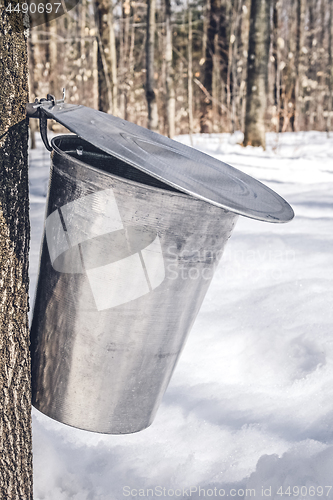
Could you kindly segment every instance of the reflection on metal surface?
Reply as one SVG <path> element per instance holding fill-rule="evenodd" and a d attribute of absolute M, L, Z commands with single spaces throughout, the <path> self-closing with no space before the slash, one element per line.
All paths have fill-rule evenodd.
<path fill-rule="evenodd" d="M 165 269 L 160 241 L 157 232 L 130 226 L 125 228 L 122 222 L 113 190 L 107 189 L 77 199 L 60 207 L 46 218 L 45 227 L 46 239 L 52 265 L 56 271 L 67 273 L 86 273 L 98 311 L 103 310 L 131 301 L 148 293 L 161 284 L 165 277 Z"/>
<path fill-rule="evenodd" d="M 112 189 L 108 189 L 79 198 L 72 202 L 68 203 L 60 208 L 65 224 L 66 229 L 72 246 L 88 239 L 120 229 L 124 229 L 117 205 Z"/>
<path fill-rule="evenodd" d="M 158 235 L 154 242 L 142 251 L 106 265 L 86 271 L 88 278 L 96 304 L 98 310 L 103 310 L 120 305 L 138 298 L 150 292 L 162 283 L 165 276 L 164 265 L 161 247 Z"/>

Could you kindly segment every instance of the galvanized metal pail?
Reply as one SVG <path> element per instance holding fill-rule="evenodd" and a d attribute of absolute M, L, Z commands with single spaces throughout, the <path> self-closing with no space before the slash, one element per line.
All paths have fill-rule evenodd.
<path fill-rule="evenodd" d="M 105 153 L 75 135 L 53 138 L 52 165 L 39 275 L 31 333 L 32 339 L 32 365 L 33 403 L 36 408 L 58 421 L 83 429 L 105 433 L 131 433 L 146 428 L 153 420 L 192 325 L 196 317 L 226 243 L 234 227 L 238 215 L 186 194 Z"/>
<path fill-rule="evenodd" d="M 119 118 L 79 105 L 68 104 L 50 96 L 27 106 L 28 116 L 40 118 L 40 129 L 45 146 L 53 152 L 44 236 L 31 334 L 32 368 L 32 393 L 34 406 L 54 419 L 79 428 L 104 433 L 128 433 L 142 430 L 151 423 L 170 379 L 187 336 L 199 310 L 218 262 L 239 214 L 268 222 L 287 222 L 293 218 L 293 210 L 279 195 L 246 174 L 205 154 Z M 46 122 L 48 118 L 54 119 L 78 135 L 57 137 L 48 145 Z"/>

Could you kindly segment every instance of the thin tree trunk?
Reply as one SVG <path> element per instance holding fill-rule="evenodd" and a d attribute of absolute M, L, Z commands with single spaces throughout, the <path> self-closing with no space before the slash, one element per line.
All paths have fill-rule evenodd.
<path fill-rule="evenodd" d="M 0 412 L 0 498 L 4 500 L 29 500 L 33 499 L 32 478 L 31 394 L 28 313 L 28 298 L 29 284 L 28 271 L 29 225 L 28 174 L 28 128 L 25 109 L 28 98 L 28 76 L 27 43 L 21 16 L 11 12 L 10 19 L 3 9 L 0 19 L 0 79 L 1 83 L 0 98 L 0 381 L 2 392 Z"/>
<path fill-rule="evenodd" d="M 231 132 L 234 133 L 236 129 L 237 117 L 237 105 L 236 107 L 237 101 L 237 40 L 236 38 L 233 44 L 232 57 L 232 62 L 231 64 L 233 77 L 232 80 L 232 95 L 230 115 L 231 117 Z"/>
<path fill-rule="evenodd" d="M 155 35 L 155 0 L 148 0 L 147 3 L 148 7 L 147 12 L 147 29 L 146 62 L 146 96 L 148 108 L 148 121 L 147 125 L 150 130 L 158 131 L 158 115 L 156 97 L 154 87 L 155 87 L 154 68 L 154 57 Z"/>
<path fill-rule="evenodd" d="M 243 132 L 245 129 L 246 103 L 246 89 L 247 71 L 247 67 L 246 60 L 247 62 L 248 44 L 249 16 L 249 10 L 247 6 L 247 1 L 242 6 L 242 10 L 241 27 L 242 25 L 241 34 L 241 44 L 243 49 L 242 54 L 242 67 L 240 89 L 240 128 Z"/>
<path fill-rule="evenodd" d="M 87 68 L 86 39 L 85 41 L 86 36 L 87 6 L 86 0 L 82 0 L 78 5 L 78 9 L 79 25 L 78 24 L 79 32 L 79 40 L 80 74 L 80 82 L 79 89 L 80 99 L 80 103 L 87 105 L 87 93 L 86 84 L 87 78 L 86 76 Z"/>
<path fill-rule="evenodd" d="M 111 75 L 112 97 L 112 111 L 115 116 L 119 115 L 118 114 L 118 86 L 117 63 L 116 40 L 115 38 L 114 23 L 112 5 L 110 6 L 109 17 L 110 41 L 110 47 L 111 69 Z"/>
<path fill-rule="evenodd" d="M 332 46 L 332 42 L 333 20 L 333 4 L 332 0 L 329 3 L 330 7 L 329 8 L 329 22 L 328 27 L 329 31 L 328 44 L 328 58 L 329 60 L 328 67 L 329 65 L 328 72 L 329 70 L 328 81 L 329 96 L 328 107 L 327 131 L 328 136 L 331 129 L 332 120 L 333 98 L 333 69 Z"/>
<path fill-rule="evenodd" d="M 93 83 L 92 87 L 93 101 L 93 108 L 98 110 L 99 106 L 99 98 L 98 71 L 98 44 L 97 37 L 93 40 L 92 45 L 92 71 Z"/>
<path fill-rule="evenodd" d="M 203 68 L 203 83 L 204 87 L 209 94 L 212 95 L 213 80 L 214 60 L 215 48 L 216 40 L 215 35 L 219 33 L 220 10 L 220 0 L 211 0 L 210 3 L 209 18 L 209 22 L 207 30 L 207 39 L 205 61 Z M 212 101 L 202 95 L 200 125 L 200 129 L 201 133 L 210 133 L 212 130 Z M 208 0 L 207 1 L 207 11 L 208 9 Z"/>
<path fill-rule="evenodd" d="M 314 43 L 314 39 L 316 44 L 317 41 L 315 35 L 315 5 L 313 4 L 313 0 L 308 0 L 308 20 L 307 41 L 308 49 L 307 60 L 308 58 L 306 75 L 311 81 L 315 81 L 317 72 L 316 58 L 313 57 L 313 54 L 316 50 Z M 315 127 L 315 116 L 318 106 L 318 95 L 316 90 L 312 89 L 307 95 L 308 99 L 306 103 L 306 110 L 305 110 L 307 125 L 307 130 L 313 130 Z"/>
<path fill-rule="evenodd" d="M 212 132 L 217 132 L 219 124 L 217 118 L 219 106 L 218 107 L 219 97 L 219 93 L 220 73 L 219 68 L 220 70 L 220 64 L 218 46 L 218 37 L 219 39 L 218 33 L 215 33 L 214 42 L 213 66 L 212 75 L 212 120 L 211 118 L 212 124 L 212 129 L 211 127 Z"/>
<path fill-rule="evenodd" d="M 111 33 L 113 25 L 112 10 L 111 0 L 95 0 L 96 14 L 96 21 L 98 48 L 98 62 L 99 96 L 99 108 L 101 111 L 114 113 L 113 105 L 114 101 L 114 93 L 116 86 L 116 82 L 111 80 L 112 70 L 114 52 L 111 51 L 111 43 L 112 37 Z"/>
<path fill-rule="evenodd" d="M 49 93 L 54 94 L 56 97 L 60 90 L 58 87 L 58 66 L 57 68 L 58 62 L 57 37 L 57 24 L 56 20 L 52 20 L 49 25 L 49 54 L 50 58 L 49 60 L 50 64 L 50 68 Z"/>
<path fill-rule="evenodd" d="M 200 65 L 203 65 L 205 62 L 207 46 L 207 36 L 209 20 L 210 4 L 210 0 L 205 0 L 205 2 L 203 8 L 203 24 L 202 45 L 202 54 L 200 62 Z"/>
<path fill-rule="evenodd" d="M 131 8 L 129 0 L 124 0 L 122 7 L 122 33 L 121 35 L 123 39 L 122 64 L 122 69 L 123 71 L 121 76 L 122 86 L 121 84 L 122 104 L 122 115 L 126 121 L 128 118 L 129 85 L 130 75 L 129 57 L 130 47 L 130 17 Z"/>
<path fill-rule="evenodd" d="M 295 94 L 294 117 L 294 131 L 299 131 L 299 95 L 300 79 L 299 70 L 301 39 L 301 27 L 302 5 L 302 0 L 297 0 L 296 9 L 296 42 L 295 65 Z"/>
<path fill-rule="evenodd" d="M 267 99 L 268 73 L 268 64 L 270 37 L 270 0 L 252 0 L 251 5 L 248 55 L 247 68 L 248 68 L 247 81 L 246 115 L 245 120 L 244 146 L 250 145 L 255 146 L 262 146 L 265 150 L 265 115 Z"/>
<path fill-rule="evenodd" d="M 190 6 L 188 2 L 188 108 L 189 128 L 189 132 L 191 143 L 192 145 L 193 121 L 193 85 L 192 81 L 193 77 L 192 51 L 192 14 Z"/>
<path fill-rule="evenodd" d="M 237 86 L 238 84 L 237 72 L 238 50 L 238 44 L 241 40 L 239 33 L 241 18 L 242 6 L 242 2 L 238 0 L 234 1 L 234 8 L 232 26 L 232 33 L 230 39 L 231 54 L 230 59 L 228 63 L 228 69 L 230 66 L 232 75 L 231 84 L 231 105 L 230 109 L 231 123 L 231 130 L 233 134 L 236 129 L 237 124 L 239 124 L 239 120 L 237 114 L 237 100 L 239 100 L 238 95 L 239 94 Z"/>
<path fill-rule="evenodd" d="M 280 85 L 279 50 L 278 42 L 279 32 L 279 0 L 274 0 L 273 13 L 273 33 L 272 54 L 274 58 L 274 86 L 273 95 L 275 111 L 274 121 L 276 132 L 279 133 L 280 129 Z"/>
<path fill-rule="evenodd" d="M 33 102 L 37 96 L 38 98 L 38 78 L 36 78 L 37 63 L 38 57 L 38 40 L 36 34 L 36 29 L 31 31 L 31 35 L 28 39 L 28 51 L 29 73 L 29 88 L 30 98 Z M 30 136 L 30 145 L 31 149 L 36 149 L 36 133 L 38 129 L 37 120 L 31 120 L 29 124 Z"/>
<path fill-rule="evenodd" d="M 166 100 L 168 132 L 168 135 L 171 139 L 175 134 L 175 101 L 174 78 L 173 63 L 172 40 L 171 10 L 171 5 L 170 0 L 165 0 L 165 5 L 166 35 L 165 61 L 166 65 Z"/>
<path fill-rule="evenodd" d="M 235 41 L 235 33 L 234 35 L 235 27 L 235 22 L 236 6 L 232 4 L 231 10 L 232 12 L 230 17 L 231 19 L 230 35 L 229 40 L 228 54 L 227 77 L 226 83 L 227 93 L 227 104 L 228 114 L 232 116 L 231 103 L 231 76 L 233 68 L 233 60 L 234 52 L 233 48 Z M 235 74 L 233 74 L 233 81 L 235 77 Z M 233 130 L 233 125 L 232 128 Z"/>
<path fill-rule="evenodd" d="M 326 8 L 325 1 L 321 0 L 319 6 L 319 16 L 321 29 L 320 30 L 318 39 L 319 51 L 319 71 L 317 72 L 318 82 L 318 90 L 320 90 L 319 100 L 317 110 L 317 114 L 318 130 L 325 130 L 326 121 L 324 117 L 325 93 L 323 90 L 325 87 L 325 81 L 323 67 L 324 67 L 325 51 L 322 52 L 320 49 L 324 46 L 325 33 L 325 20 Z"/>
<path fill-rule="evenodd" d="M 87 4 L 86 0 L 82 0 L 81 4 L 80 23 L 80 55 L 82 60 L 85 60 L 86 53 L 85 48 L 85 34 L 86 22 L 87 8 Z"/>
<path fill-rule="evenodd" d="M 133 6 L 133 12 L 131 29 L 130 34 L 130 43 L 128 63 L 128 83 L 129 87 L 128 92 L 128 105 L 126 110 L 127 118 L 130 122 L 132 119 L 133 107 L 135 107 L 134 102 L 135 96 L 133 91 L 134 81 L 134 60 L 135 38 L 135 29 L 134 16 L 135 18 L 134 10 Z"/>
<path fill-rule="evenodd" d="M 123 90 L 124 82 L 124 76 L 126 71 L 125 67 L 124 46 L 124 38 L 123 34 L 124 20 L 124 10 L 122 5 L 120 22 L 119 46 L 119 54 L 121 54 L 121 57 L 119 57 L 118 73 L 119 79 L 119 109 L 118 109 L 120 117 L 124 118 L 125 114 L 125 98 Z M 123 0 L 122 0 L 122 4 L 123 4 Z"/>

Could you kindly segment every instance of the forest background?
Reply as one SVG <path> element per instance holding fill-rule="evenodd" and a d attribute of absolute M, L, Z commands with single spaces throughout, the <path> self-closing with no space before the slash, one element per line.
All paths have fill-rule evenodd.
<path fill-rule="evenodd" d="M 265 146 L 265 133 L 308 130 L 331 131 L 333 103 L 332 39 L 333 23 L 333 0 L 195 0 L 191 1 L 151 0 L 142 1 L 120 0 L 81 0 L 65 14 L 51 21 L 45 16 L 45 22 L 28 30 L 21 11 L 9 12 L 6 0 L 1 11 L 0 28 L 0 296 L 1 357 L 0 378 L 3 394 L 0 413 L 1 419 L 0 498 L 32 498 L 32 477 L 30 375 L 28 317 L 28 259 L 29 239 L 28 158 L 26 107 L 28 99 L 27 68 L 29 64 L 29 101 L 51 94 L 61 98 L 61 88 L 66 87 L 66 101 L 99 109 L 172 137 L 179 134 L 234 132 L 244 131 L 243 145 Z M 30 120 L 31 132 L 36 131 L 38 120 Z M 28 44 L 29 63 L 26 58 L 26 40 Z M 55 131 L 59 125 L 51 124 Z"/>
<path fill-rule="evenodd" d="M 30 100 L 50 93 L 60 97 L 62 87 L 66 87 L 66 101 L 99 109 L 169 136 L 187 133 L 212 133 L 245 131 L 247 115 L 251 123 L 257 121 L 245 103 L 261 101 L 265 131 L 281 132 L 307 130 L 331 131 L 332 125 L 333 77 L 332 66 L 333 0 L 232 0 L 150 0 L 146 1 L 116 0 L 82 0 L 65 15 L 33 28 L 28 41 L 30 74 Z M 260 59 L 254 69 L 258 74 L 249 78 L 249 69 L 256 59 Z M 256 143 L 248 139 L 244 144 L 265 145 L 264 139 Z M 261 52 L 256 52 L 255 43 L 261 45 Z"/>

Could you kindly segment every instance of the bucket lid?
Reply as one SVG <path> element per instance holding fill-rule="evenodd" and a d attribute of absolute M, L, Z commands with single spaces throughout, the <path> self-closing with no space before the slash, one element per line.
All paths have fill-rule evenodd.
<path fill-rule="evenodd" d="M 264 221 L 279 223 L 291 220 L 295 214 L 289 204 L 275 192 L 252 177 L 206 154 L 137 125 L 105 113 L 80 105 L 75 105 L 64 103 L 53 105 L 49 102 L 45 102 L 42 106 L 43 110 L 48 118 L 52 118 L 86 141 L 108 154 L 117 158 L 183 192 L 219 207 L 247 217 Z"/>

